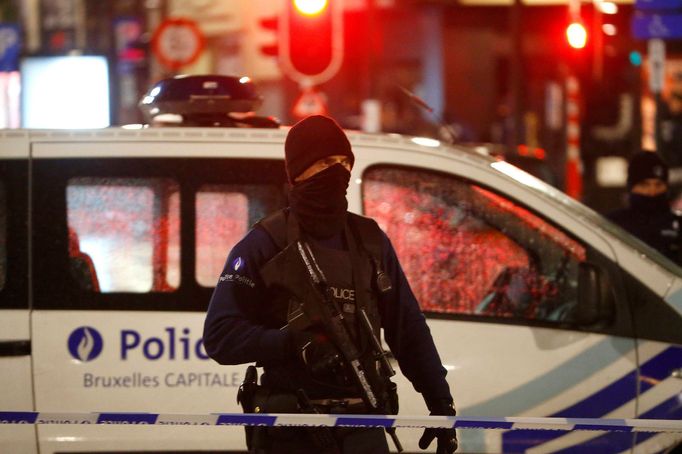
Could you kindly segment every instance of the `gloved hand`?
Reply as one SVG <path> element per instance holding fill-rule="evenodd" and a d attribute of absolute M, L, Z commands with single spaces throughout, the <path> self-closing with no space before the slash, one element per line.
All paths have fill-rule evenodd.
<path fill-rule="evenodd" d="M 324 334 L 315 332 L 290 330 L 290 345 L 294 358 L 305 367 L 314 378 L 323 378 L 327 375 L 332 374 L 336 374 L 342 366 L 342 358 L 341 354 L 331 341 Z"/>
<path fill-rule="evenodd" d="M 451 454 L 455 452 L 458 446 L 458 443 L 455 429 L 446 429 L 426 428 L 422 436 L 419 441 L 419 447 L 423 450 L 427 449 L 433 440 L 437 438 L 437 454 Z M 456 411 L 451 401 L 444 399 L 428 402 L 428 406 L 431 412 L 430 415 L 451 416 L 456 416 Z"/>

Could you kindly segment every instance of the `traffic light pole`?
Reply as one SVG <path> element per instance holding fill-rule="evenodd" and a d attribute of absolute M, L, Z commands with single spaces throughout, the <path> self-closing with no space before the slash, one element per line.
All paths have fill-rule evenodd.
<path fill-rule="evenodd" d="M 368 40 L 367 47 L 368 51 L 367 56 L 368 80 L 367 99 L 375 99 L 376 95 L 375 62 L 375 49 L 376 43 L 375 38 L 376 28 L 375 11 L 376 13 L 375 0 L 366 0 L 367 10 L 367 34 Z"/>
<path fill-rule="evenodd" d="M 516 150 L 518 145 L 522 143 L 523 137 L 523 73 L 522 75 L 523 68 L 522 61 L 523 55 L 521 26 L 522 20 L 522 10 L 523 6 L 520 0 L 515 0 L 510 11 L 510 32 L 512 45 L 510 59 L 510 108 L 513 122 L 508 143 L 509 151 Z"/>
<path fill-rule="evenodd" d="M 649 69 L 649 87 L 654 96 L 655 106 L 655 123 L 654 130 L 655 146 L 656 150 L 666 159 L 669 158 L 662 153 L 661 138 L 661 111 L 663 107 L 663 102 L 661 93 L 663 88 L 665 73 L 665 54 L 666 56 L 665 42 L 661 39 L 650 39 L 647 43 L 647 53 Z"/>
<path fill-rule="evenodd" d="M 366 49 L 367 67 L 365 98 L 361 103 L 362 125 L 362 130 L 366 132 L 379 132 L 381 129 L 381 104 L 378 99 L 376 73 L 376 41 L 375 36 L 376 30 L 376 11 L 375 0 L 366 0 L 366 11 L 367 15 L 366 24 L 366 30 L 367 42 Z"/>
<path fill-rule="evenodd" d="M 600 6 L 601 2 L 594 2 L 593 10 L 593 29 L 592 34 L 594 42 L 593 47 L 593 80 L 598 83 L 602 81 L 603 75 L 604 45 L 604 41 L 602 29 L 602 12 Z"/>

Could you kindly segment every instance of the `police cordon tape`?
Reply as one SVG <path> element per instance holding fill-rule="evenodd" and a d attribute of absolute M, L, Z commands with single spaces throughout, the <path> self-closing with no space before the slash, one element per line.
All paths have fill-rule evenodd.
<path fill-rule="evenodd" d="M 81 413 L 31 412 L 0 411 L 0 424 L 105 424 L 156 425 L 253 426 L 382 427 L 424 428 L 491 429 L 512 430 L 516 429 L 559 430 L 567 431 L 584 430 L 631 432 L 682 432 L 682 420 L 622 419 L 535 417 L 511 417 L 497 418 L 493 417 L 429 416 L 405 416 L 333 414 L 253 414 L 231 413 L 201 414 L 174 414 L 115 412 Z"/>

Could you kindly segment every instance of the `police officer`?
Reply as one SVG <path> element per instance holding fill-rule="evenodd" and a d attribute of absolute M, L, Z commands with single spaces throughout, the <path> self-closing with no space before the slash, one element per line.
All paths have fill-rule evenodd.
<path fill-rule="evenodd" d="M 280 252 L 297 237 L 308 241 L 328 281 L 334 298 L 350 323 L 353 338 L 366 347 L 368 343 L 359 328 L 358 311 L 364 306 L 376 333 L 383 327 L 386 341 L 404 374 L 422 395 L 432 415 L 456 415 L 446 375 L 429 330 L 388 238 L 373 220 L 347 212 L 346 194 L 354 158 L 348 138 L 333 119 L 323 116 L 310 116 L 290 128 L 285 143 L 285 163 L 290 190 L 289 207 L 260 221 L 229 253 L 224 271 L 214 291 L 205 321 L 203 340 L 207 353 L 220 364 L 238 364 L 254 362 L 264 370 L 256 396 L 268 396 L 251 405 L 252 410 L 274 413 L 317 412 L 362 414 L 370 412 L 357 385 L 349 381 L 344 371 L 343 356 L 327 332 L 318 328 L 300 331 L 287 324 L 296 301 L 282 286 L 274 285 L 270 275 L 279 273 L 279 280 L 301 282 L 300 270 L 284 266 L 272 266 Z M 383 429 L 327 429 L 326 433 L 315 429 L 287 428 L 255 428 L 246 432 L 250 452 L 338 452 L 358 454 L 388 452 L 388 444 Z M 453 453 L 457 447 L 455 429 L 426 429 L 418 444 L 424 450 L 436 439 L 438 453 Z"/>
<path fill-rule="evenodd" d="M 633 156 L 629 162 L 627 182 L 629 200 L 628 207 L 608 214 L 610 219 L 638 238 L 651 246 L 669 258 L 680 263 L 680 218 L 671 211 L 668 190 L 668 167 L 655 152 L 641 151 Z"/>

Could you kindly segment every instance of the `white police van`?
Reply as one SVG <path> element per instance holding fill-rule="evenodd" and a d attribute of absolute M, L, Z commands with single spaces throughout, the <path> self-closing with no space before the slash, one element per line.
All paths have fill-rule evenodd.
<path fill-rule="evenodd" d="M 0 130 L 0 410 L 59 412 L 137 412 L 199 414 L 240 411 L 235 398 L 245 366 L 221 367 L 206 357 L 201 341 L 204 313 L 229 249 L 259 218 L 286 204 L 286 182 L 283 161 L 285 130 L 274 128 L 215 128 L 189 127 L 76 131 Z M 426 316 L 445 366 L 460 416 L 537 416 L 681 419 L 682 408 L 682 270 L 579 203 L 507 163 L 429 139 L 348 132 L 356 157 L 348 195 L 350 210 L 374 217 L 389 235 Z M 242 452 L 245 447 L 242 427 L 94 425 L 0 425 L 0 453 L 135 452 Z M 677 433 L 460 430 L 461 452 L 660 452 L 681 442 Z M 400 375 L 401 414 L 428 414 L 421 398 Z M 398 434 L 408 451 L 417 451 L 418 429 L 398 429 Z"/>

